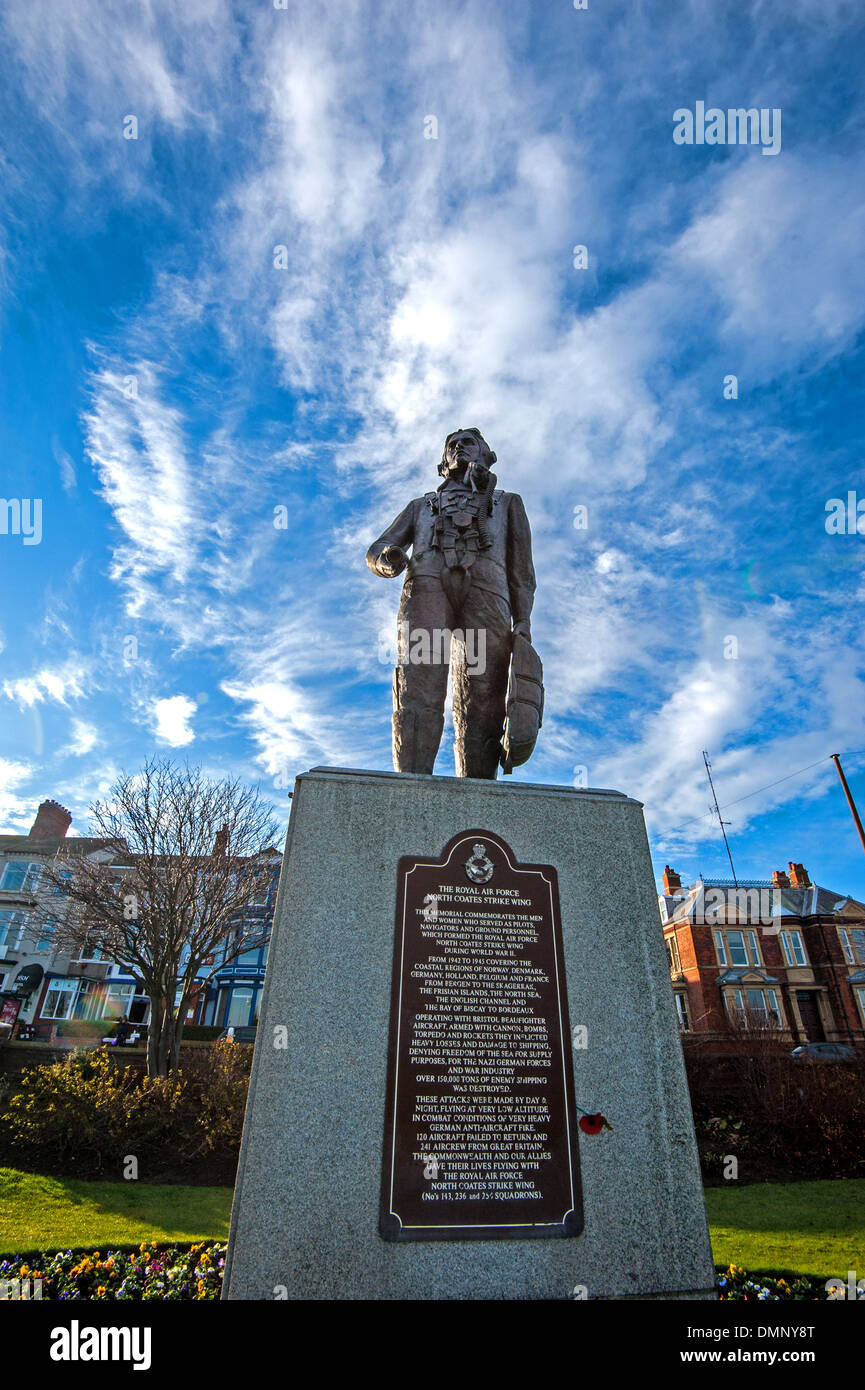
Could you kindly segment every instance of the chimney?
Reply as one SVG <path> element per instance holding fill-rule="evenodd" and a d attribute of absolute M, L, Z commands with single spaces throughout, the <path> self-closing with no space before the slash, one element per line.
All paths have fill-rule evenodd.
<path fill-rule="evenodd" d="M 682 892 L 681 876 L 668 865 L 664 869 L 663 882 L 665 896 L 674 896 Z"/>
<path fill-rule="evenodd" d="M 801 863 L 794 863 L 788 860 L 788 867 L 792 887 L 803 888 L 811 886 L 811 881 L 807 872 Z"/>
<path fill-rule="evenodd" d="M 218 831 L 216 835 L 212 852 L 212 858 L 223 857 L 227 854 L 229 831 L 227 823 Z"/>
<path fill-rule="evenodd" d="M 73 818 L 69 811 L 54 800 L 45 800 L 39 806 L 36 817 L 29 832 L 29 838 L 35 840 L 61 839 L 65 837 Z"/>
<path fill-rule="evenodd" d="M 774 870 L 772 876 L 772 888 L 788 888 L 791 886 L 788 874 L 782 870 Z"/>

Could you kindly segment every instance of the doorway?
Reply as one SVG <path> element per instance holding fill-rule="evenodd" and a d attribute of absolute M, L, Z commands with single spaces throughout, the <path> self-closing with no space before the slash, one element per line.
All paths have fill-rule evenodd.
<path fill-rule="evenodd" d="M 819 1042 L 825 1040 L 825 1035 L 821 1020 L 815 991 L 797 991 L 796 996 L 798 1008 L 806 1038 L 808 1042 Z"/>

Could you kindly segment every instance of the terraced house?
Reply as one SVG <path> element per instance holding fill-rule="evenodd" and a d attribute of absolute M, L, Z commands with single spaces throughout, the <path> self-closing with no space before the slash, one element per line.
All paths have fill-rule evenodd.
<path fill-rule="evenodd" d="M 41 1033 L 59 1030 L 66 1021 L 93 1021 L 125 1015 L 143 1022 L 149 1002 L 138 993 L 134 975 L 119 966 L 102 960 L 97 950 L 83 952 L 75 958 L 57 951 L 51 922 L 37 919 L 35 909 L 43 868 L 57 856 L 94 855 L 110 863 L 116 850 L 104 840 L 66 835 L 73 819 L 70 812 L 53 800 L 42 801 L 28 835 L 0 835 L 0 1037 L 9 1036 L 16 1024 L 19 1034 L 28 1023 Z M 57 894 L 58 915 L 62 912 L 62 895 Z"/>
<path fill-rule="evenodd" d="M 110 865 L 119 885 L 133 864 L 122 846 L 100 839 L 67 835 L 72 819 L 70 812 L 53 800 L 42 802 L 28 835 L 0 835 L 0 1040 L 11 1035 L 63 1039 L 65 1024 L 125 1018 L 146 1025 L 150 1005 L 135 974 L 121 965 L 101 959 L 98 949 L 83 948 L 75 959 L 58 948 L 51 922 L 34 910 L 47 891 L 56 896 L 58 921 L 65 910 L 62 892 L 45 886 L 44 867 L 59 857 L 89 856 Z M 265 976 L 267 943 L 230 959 L 232 942 L 227 942 L 218 956 L 205 962 L 200 987 L 187 1010 L 187 1022 L 221 1026 L 255 1026 Z M 233 935 L 266 940 L 270 933 L 282 856 L 276 850 L 265 850 L 262 856 L 269 871 L 266 890 L 247 908 Z"/>
<path fill-rule="evenodd" d="M 676 870 L 666 866 L 659 903 L 680 1027 L 686 1043 L 712 1045 L 721 1050 L 752 1045 L 754 1030 L 767 1031 L 793 1046 L 807 1042 L 833 1042 L 865 1047 L 865 904 L 814 883 L 801 863 L 789 862 L 787 871 L 776 870 L 768 880 L 700 879 L 684 889 Z"/>

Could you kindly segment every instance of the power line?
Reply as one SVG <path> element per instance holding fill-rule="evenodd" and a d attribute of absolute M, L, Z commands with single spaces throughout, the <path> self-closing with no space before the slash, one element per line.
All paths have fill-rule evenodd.
<path fill-rule="evenodd" d="M 830 760 L 829 754 L 808 765 L 751 792 L 724 805 L 720 810 L 725 810 L 797 776 L 810 769 Z M 669 834 L 674 834 L 715 813 L 711 810 L 664 833 Z M 850 756 L 858 756 L 854 754 Z"/>

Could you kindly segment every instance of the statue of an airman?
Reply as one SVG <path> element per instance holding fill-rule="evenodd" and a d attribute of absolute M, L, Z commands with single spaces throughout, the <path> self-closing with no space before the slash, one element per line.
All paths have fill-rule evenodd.
<path fill-rule="evenodd" d="M 394 577 L 406 570 L 398 621 L 398 659 L 393 682 L 393 758 L 396 771 L 432 774 L 441 738 L 453 641 L 453 711 L 457 776 L 496 779 L 499 764 L 508 772 L 531 756 L 544 707 L 541 663 L 531 644 L 531 614 L 536 586 L 529 524 L 520 495 L 498 489 L 492 467 L 497 458 L 476 428 L 448 434 L 438 472 L 444 478 L 438 489 L 413 500 L 367 551 L 369 569 L 383 577 Z"/>

